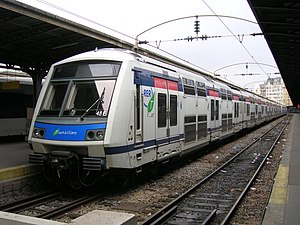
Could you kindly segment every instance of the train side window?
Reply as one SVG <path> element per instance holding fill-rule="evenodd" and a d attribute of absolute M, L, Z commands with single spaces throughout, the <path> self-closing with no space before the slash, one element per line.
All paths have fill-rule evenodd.
<path fill-rule="evenodd" d="M 219 100 L 216 100 L 216 104 L 215 115 L 216 120 L 219 120 Z"/>
<path fill-rule="evenodd" d="M 225 89 L 221 88 L 220 90 L 221 94 L 221 98 L 224 100 L 227 100 L 227 91 Z"/>
<path fill-rule="evenodd" d="M 194 87 L 189 87 L 191 86 L 184 85 L 184 94 L 193 95 L 195 95 L 195 91 Z"/>
<path fill-rule="evenodd" d="M 198 139 L 205 138 L 207 135 L 207 115 L 202 115 L 198 116 Z"/>
<path fill-rule="evenodd" d="M 166 98 L 166 94 L 159 93 L 158 96 L 158 127 L 166 127 L 166 101 L 167 103 Z"/>
<path fill-rule="evenodd" d="M 206 89 L 203 89 L 197 88 L 197 92 L 198 96 L 205 97 L 206 97 Z"/>
<path fill-rule="evenodd" d="M 247 104 L 247 116 L 250 116 L 250 104 Z"/>
<path fill-rule="evenodd" d="M 235 102 L 234 105 L 234 118 L 237 118 L 238 116 L 238 109 L 237 104 L 239 104 Z"/>
<path fill-rule="evenodd" d="M 183 81 L 184 93 L 185 94 L 192 95 L 196 95 L 195 92 L 195 85 L 193 80 L 185 78 L 183 78 L 182 81 Z"/>
<path fill-rule="evenodd" d="M 177 96 L 175 95 L 170 95 L 170 126 L 176 126 L 177 124 Z"/>
<path fill-rule="evenodd" d="M 233 99 L 232 94 L 232 92 L 227 90 L 227 99 L 231 101 Z"/>
<path fill-rule="evenodd" d="M 140 104 L 141 99 L 140 98 L 140 85 L 136 85 L 136 120 L 137 124 L 136 125 L 136 129 L 139 130 L 141 129 L 141 117 L 140 113 L 141 109 Z"/>
<path fill-rule="evenodd" d="M 197 95 L 202 97 L 206 97 L 206 91 L 205 84 L 201 82 L 196 81 L 197 93 Z"/>
<path fill-rule="evenodd" d="M 214 109 L 215 111 L 214 106 L 214 100 L 211 100 L 211 121 L 215 119 L 214 116 Z"/>
<path fill-rule="evenodd" d="M 185 139 L 185 143 L 191 142 L 196 140 L 196 116 L 186 116 L 184 119 L 184 131 Z"/>

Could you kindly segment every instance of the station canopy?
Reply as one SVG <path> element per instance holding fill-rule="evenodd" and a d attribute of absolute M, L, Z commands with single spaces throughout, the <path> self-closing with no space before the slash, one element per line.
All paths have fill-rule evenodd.
<path fill-rule="evenodd" d="M 132 49 L 133 44 L 109 35 L 98 30 L 93 29 L 14 0 L 0 0 L 0 62 L 2 67 L 9 68 L 14 68 L 19 67 L 24 71 L 28 73 L 34 78 L 41 71 L 45 71 L 49 69 L 50 65 L 60 60 L 79 53 L 97 48 L 109 47 L 118 47 Z M 294 105 L 300 104 L 300 2 L 296 0 L 247 0 L 250 6 L 257 19 L 275 59 Z M 152 57 L 157 57 L 156 54 L 146 51 L 147 54 Z"/>
<path fill-rule="evenodd" d="M 97 48 L 110 47 L 128 47 L 128 43 L 122 42 L 116 38 L 103 33 L 71 21 L 16 1 L 12 0 L 0 0 L 0 62 L 7 67 L 20 66 L 22 70 L 33 69 L 47 69 L 55 62 L 73 55 Z"/>
<path fill-rule="evenodd" d="M 296 0 L 247 0 L 257 20 L 264 35 L 275 60 L 288 91 L 294 106 L 300 106 L 300 1 Z"/>

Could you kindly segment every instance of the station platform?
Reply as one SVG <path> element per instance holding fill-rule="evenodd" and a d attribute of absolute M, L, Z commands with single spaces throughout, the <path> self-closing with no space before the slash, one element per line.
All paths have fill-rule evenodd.
<path fill-rule="evenodd" d="M 286 142 L 285 148 L 278 171 L 276 176 L 271 195 L 265 214 L 262 225 L 296 225 L 300 224 L 300 211 L 299 213 L 300 205 L 300 114 L 294 114 L 291 123 L 291 128 L 289 132 Z"/>
<path fill-rule="evenodd" d="M 29 164 L 29 160 L 28 155 L 29 151 L 29 147 L 28 143 L 24 140 L 20 139 L 5 139 L 0 141 L 0 182 L 3 181 L 25 176 L 29 174 L 38 172 L 40 169 L 38 166 Z"/>

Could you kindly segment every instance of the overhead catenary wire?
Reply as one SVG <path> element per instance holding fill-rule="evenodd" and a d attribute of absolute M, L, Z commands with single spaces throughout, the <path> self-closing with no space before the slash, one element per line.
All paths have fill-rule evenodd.
<path fill-rule="evenodd" d="M 158 40 L 146 41 L 148 40 L 142 41 L 137 42 L 140 44 L 157 43 L 169 42 L 180 41 L 185 41 L 202 40 L 212 39 L 221 38 L 227 38 L 235 36 L 236 35 L 204 35 L 200 36 L 195 36 L 197 37 L 190 36 L 183 38 L 177 38 L 165 40 Z M 252 37 L 259 36 L 263 35 L 263 33 L 253 33 L 249 34 L 237 34 L 239 37 L 252 36 Z"/>
<path fill-rule="evenodd" d="M 233 32 L 224 22 L 214 11 L 205 1 L 206 0 L 202 0 L 205 5 L 209 8 L 212 13 L 216 15 L 219 20 L 226 28 L 235 38 L 242 46 L 248 54 L 256 63 L 265 75 L 269 77 L 265 71 L 262 67 L 250 52 L 247 48 Z"/>

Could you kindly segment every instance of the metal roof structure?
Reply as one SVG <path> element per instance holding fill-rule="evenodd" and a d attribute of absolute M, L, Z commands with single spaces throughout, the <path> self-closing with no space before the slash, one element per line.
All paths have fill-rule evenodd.
<path fill-rule="evenodd" d="M 55 62 L 73 55 L 86 51 L 94 49 L 96 47 L 100 48 L 107 47 L 118 47 L 132 49 L 135 45 L 105 33 L 52 14 L 14 0 L 0 0 L 0 63 L 5 64 L 4 68 L 14 68 L 18 66 L 24 71 L 31 75 L 35 84 L 39 83 L 46 74 L 46 70 Z M 295 0 L 247 0 L 258 21 L 275 59 L 294 105 L 298 105 L 300 102 L 300 38 L 300 3 Z M 174 61 L 144 49 L 137 49 L 138 52 L 158 59 L 173 64 Z M 176 62 L 177 67 L 181 64 Z"/>
<path fill-rule="evenodd" d="M 294 106 L 300 105 L 300 2 L 296 0 L 247 0 L 258 22 L 276 62 L 282 77 L 284 81 Z"/>
<path fill-rule="evenodd" d="M 12 0 L 0 0 L 0 62 L 8 66 L 17 65 L 26 70 L 27 68 L 43 69 L 48 68 L 55 62 L 78 53 L 94 49 L 96 47 L 126 47 L 131 46 L 130 44 L 101 32 L 49 13 L 19 2 Z"/>

